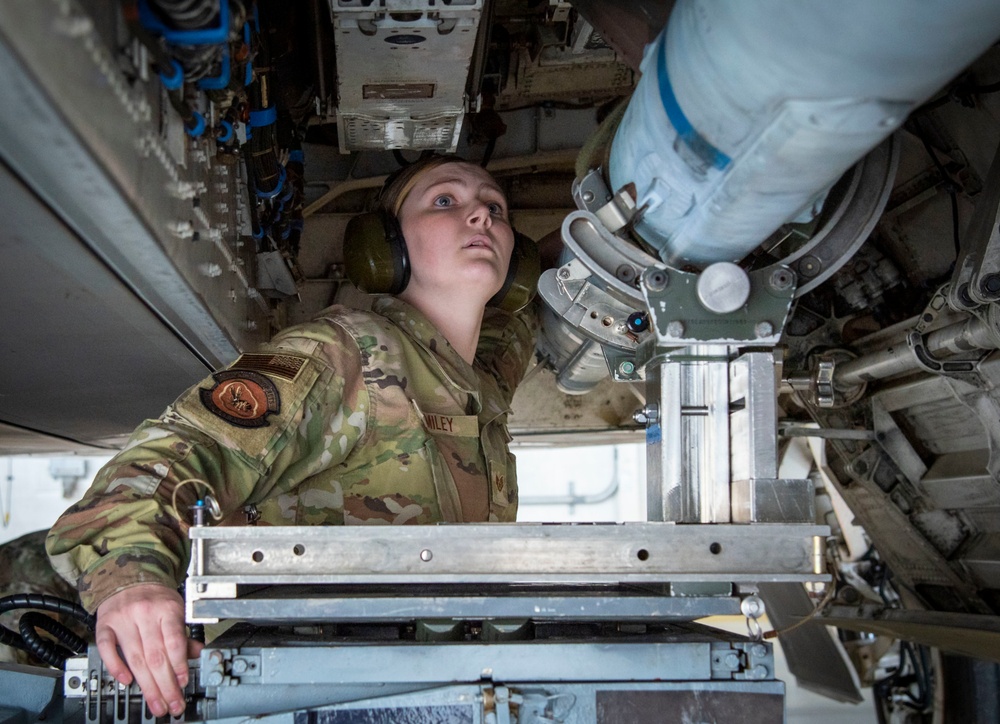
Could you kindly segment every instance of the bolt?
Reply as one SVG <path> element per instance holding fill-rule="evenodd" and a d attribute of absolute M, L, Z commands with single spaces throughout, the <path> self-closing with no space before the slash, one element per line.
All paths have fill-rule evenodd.
<path fill-rule="evenodd" d="M 754 679 L 762 680 L 766 679 L 769 675 L 769 671 L 767 667 L 762 664 L 759 664 L 752 669 L 747 675 Z"/>
<path fill-rule="evenodd" d="M 200 265 L 200 270 L 204 276 L 211 278 L 216 278 L 222 275 L 223 271 L 220 265 L 216 263 L 207 263 Z"/>
<path fill-rule="evenodd" d="M 644 409 L 639 409 L 634 412 L 632 418 L 637 424 L 642 425 L 646 425 L 648 422 L 648 418 L 645 413 Z"/>
<path fill-rule="evenodd" d="M 679 338 L 683 336 L 685 332 L 685 327 L 682 321 L 675 320 L 668 323 L 666 330 L 667 336 L 672 337 Z"/>
<path fill-rule="evenodd" d="M 770 280 L 770 284 L 775 290 L 782 291 L 787 290 L 793 284 L 794 278 L 791 272 L 786 269 L 776 269 L 771 275 Z"/>
<path fill-rule="evenodd" d="M 224 661 L 224 656 L 223 652 L 219 650 L 215 650 L 210 653 L 209 657 L 209 661 L 214 664 L 219 665 Z"/>
<path fill-rule="evenodd" d="M 420 552 L 419 556 L 422 561 L 427 562 L 431 561 L 433 557 L 433 552 L 429 549 L 424 549 Z"/>
<path fill-rule="evenodd" d="M 666 271 L 661 269 L 649 269 L 644 274 L 644 281 L 647 288 L 653 292 L 658 292 L 663 290 L 667 285 L 669 281 L 669 277 Z"/>
<path fill-rule="evenodd" d="M 81 678 L 74 676 L 69 679 L 67 683 L 70 689 L 76 690 L 80 688 L 82 683 Z"/>
<path fill-rule="evenodd" d="M 725 656 L 725 664 L 729 669 L 734 670 L 738 668 L 740 660 L 738 654 L 734 652 L 731 652 Z"/>
<path fill-rule="evenodd" d="M 223 673 L 219 671 L 213 671 L 208 675 L 206 684 L 209 686 L 219 686 L 223 684 L 224 678 Z"/>
<path fill-rule="evenodd" d="M 236 659 L 233 663 L 232 668 L 232 672 L 237 675 L 245 674 L 249 667 L 247 661 L 243 659 Z"/>
<path fill-rule="evenodd" d="M 565 268 L 561 268 L 557 273 L 558 278 L 563 279 L 568 279 L 571 274 L 569 270 Z"/>
<path fill-rule="evenodd" d="M 618 367 L 619 373 L 623 376 L 632 376 L 635 371 L 635 366 L 633 362 L 628 360 L 625 360 L 620 363 Z"/>
<path fill-rule="evenodd" d="M 628 283 L 633 282 L 636 276 L 635 270 L 631 265 L 623 264 L 616 269 L 616 277 L 621 281 Z"/>
<path fill-rule="evenodd" d="M 994 274 L 996 273 L 985 276 L 980 282 L 980 289 L 983 294 L 994 296 L 1000 293 L 1000 274 Z"/>
<path fill-rule="evenodd" d="M 757 595 L 750 595 L 741 602 L 741 611 L 745 617 L 756 619 L 764 613 L 764 603 Z"/>
<path fill-rule="evenodd" d="M 754 657 L 761 658 L 765 657 L 767 654 L 767 647 L 760 643 L 752 645 L 751 653 Z"/>
<path fill-rule="evenodd" d="M 773 334 L 773 325 L 767 321 L 762 321 L 755 325 L 754 330 L 757 337 L 767 337 Z"/>
<path fill-rule="evenodd" d="M 585 191 L 582 197 L 585 203 L 592 203 L 595 197 L 593 191 Z"/>

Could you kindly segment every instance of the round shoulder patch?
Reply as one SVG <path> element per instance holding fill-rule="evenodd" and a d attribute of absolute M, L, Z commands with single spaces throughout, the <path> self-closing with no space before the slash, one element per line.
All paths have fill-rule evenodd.
<path fill-rule="evenodd" d="M 230 369 L 212 375 L 216 385 L 209 389 L 200 389 L 199 393 L 202 404 L 212 413 L 235 426 L 247 428 L 255 428 L 268 426 L 267 415 L 280 412 L 280 400 L 278 391 L 274 383 L 264 375 L 255 372 L 244 370 Z"/>

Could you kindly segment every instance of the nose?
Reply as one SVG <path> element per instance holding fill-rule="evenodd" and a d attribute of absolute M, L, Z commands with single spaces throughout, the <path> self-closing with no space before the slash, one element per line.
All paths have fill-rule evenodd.
<path fill-rule="evenodd" d="M 471 203 L 471 208 L 468 219 L 469 224 L 475 226 L 481 226 L 488 229 L 492 224 L 492 216 L 490 212 L 488 203 L 480 200 L 476 200 Z"/>

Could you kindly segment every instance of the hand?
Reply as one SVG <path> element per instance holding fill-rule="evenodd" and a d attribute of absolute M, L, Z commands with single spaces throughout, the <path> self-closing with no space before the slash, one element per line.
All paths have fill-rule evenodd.
<path fill-rule="evenodd" d="M 188 658 L 197 656 L 204 644 L 188 640 L 185 629 L 184 604 L 180 595 L 172 589 L 158 584 L 143 584 L 119 591 L 100 604 L 97 610 L 96 643 L 101 657 L 110 674 L 125 686 L 131 684 L 133 679 L 139 684 L 151 713 L 158 718 L 169 711 L 174 716 L 180 716 L 186 707 L 181 689 L 188 684 Z"/>

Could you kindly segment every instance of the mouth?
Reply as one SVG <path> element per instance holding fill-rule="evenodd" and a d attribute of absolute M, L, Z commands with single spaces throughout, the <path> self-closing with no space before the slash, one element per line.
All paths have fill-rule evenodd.
<path fill-rule="evenodd" d="M 483 235 L 476 235 L 469 240 L 462 248 L 484 248 L 488 250 L 493 250 L 493 243 L 489 238 Z"/>

